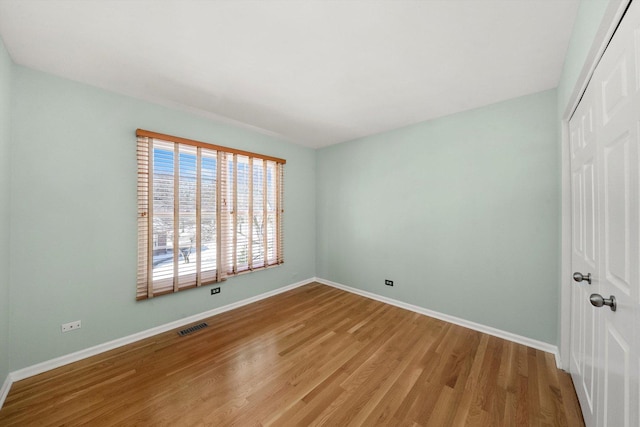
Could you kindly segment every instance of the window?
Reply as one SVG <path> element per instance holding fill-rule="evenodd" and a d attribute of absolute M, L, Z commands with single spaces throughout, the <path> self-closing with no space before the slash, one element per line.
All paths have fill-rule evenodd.
<path fill-rule="evenodd" d="M 229 276 L 283 264 L 283 185 L 285 160 L 137 129 L 138 193 L 138 251 L 137 300 L 143 299 L 222 281 Z"/>

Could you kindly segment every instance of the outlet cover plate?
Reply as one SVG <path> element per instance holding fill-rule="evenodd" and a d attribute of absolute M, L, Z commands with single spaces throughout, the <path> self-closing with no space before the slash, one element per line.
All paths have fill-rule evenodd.
<path fill-rule="evenodd" d="M 81 328 L 81 321 L 80 320 L 67 323 L 61 325 L 61 328 L 62 332 L 69 332 Z"/>

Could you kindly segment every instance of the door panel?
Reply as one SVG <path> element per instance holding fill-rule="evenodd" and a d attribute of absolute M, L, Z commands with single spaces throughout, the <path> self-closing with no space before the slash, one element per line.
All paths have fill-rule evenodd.
<path fill-rule="evenodd" d="M 589 158 L 583 167 L 585 216 L 584 221 L 584 259 L 591 270 L 595 270 L 597 257 L 596 253 L 597 249 L 596 244 L 596 226 L 595 221 L 596 215 L 595 211 L 596 207 L 595 202 L 595 181 L 594 158 Z"/>
<path fill-rule="evenodd" d="M 628 86 L 627 55 L 623 54 L 620 58 L 617 58 L 615 62 L 610 68 L 608 75 L 602 81 L 603 105 L 603 124 L 606 125 L 628 101 Z"/>
<path fill-rule="evenodd" d="M 607 321 L 605 329 L 604 358 L 604 366 L 608 366 L 613 368 L 604 370 L 603 414 L 604 422 L 603 426 L 618 427 L 631 427 L 629 418 L 630 416 L 630 379 L 632 374 L 630 370 L 629 362 L 631 357 L 631 345 L 615 327 L 611 322 Z"/>
<path fill-rule="evenodd" d="M 582 369 L 584 377 L 582 380 L 582 385 L 589 407 L 591 414 L 595 415 L 594 400 L 596 399 L 597 373 L 597 366 L 596 361 L 597 357 L 596 334 L 593 332 L 597 329 L 598 312 L 593 308 L 583 303 L 588 297 L 587 292 L 581 292 L 581 297 L 579 302 L 581 306 L 582 316 L 585 326 L 583 333 L 584 346 L 582 357 Z"/>
<path fill-rule="evenodd" d="M 604 246 L 605 276 L 608 281 L 626 295 L 630 295 L 631 291 L 630 280 L 630 241 L 631 237 L 630 220 L 630 189 L 631 173 L 629 161 L 630 148 L 628 132 L 627 131 L 612 143 L 604 147 L 604 213 Z"/>
<path fill-rule="evenodd" d="M 573 243 L 573 251 L 576 256 L 582 257 L 584 252 L 583 219 L 583 211 L 579 208 L 583 205 L 582 198 L 583 198 L 582 171 L 579 171 L 572 174 L 572 191 L 573 219 L 572 223 L 573 227 L 572 233 Z"/>
<path fill-rule="evenodd" d="M 580 148 L 586 148 L 587 146 L 595 141 L 595 130 L 594 115 L 593 111 L 594 109 L 593 105 L 589 104 L 590 105 L 585 105 L 585 110 L 581 118 L 582 129 L 581 136 L 581 143 Z"/>

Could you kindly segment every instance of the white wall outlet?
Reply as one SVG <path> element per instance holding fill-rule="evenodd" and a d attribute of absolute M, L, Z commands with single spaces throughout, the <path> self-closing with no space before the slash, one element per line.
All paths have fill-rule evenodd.
<path fill-rule="evenodd" d="M 81 327 L 81 321 L 80 320 L 76 321 L 67 323 L 61 325 L 62 332 L 67 332 L 82 328 Z"/>

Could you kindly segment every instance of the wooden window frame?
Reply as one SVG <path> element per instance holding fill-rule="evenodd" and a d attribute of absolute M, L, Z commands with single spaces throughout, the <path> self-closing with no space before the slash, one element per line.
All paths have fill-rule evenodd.
<path fill-rule="evenodd" d="M 284 262 L 283 249 L 283 219 L 284 171 L 285 159 L 145 130 L 137 128 L 138 198 L 138 261 L 136 299 L 142 300 L 223 281 L 228 277 L 279 265 Z M 167 173 L 173 180 L 173 202 L 171 249 L 172 274 L 163 280 L 154 280 L 153 258 L 154 254 L 154 142 L 166 150 L 173 149 L 173 162 L 172 171 Z M 179 231 L 181 183 L 180 166 L 181 146 L 187 152 L 196 153 L 195 180 L 191 179 L 190 184 L 195 186 L 195 242 L 195 274 L 191 272 L 180 274 L 179 265 L 181 235 Z M 215 160 L 216 167 L 215 194 L 215 270 L 202 270 L 202 212 L 203 194 L 202 161 L 204 157 Z M 238 268 L 238 156 L 248 159 L 248 170 L 243 171 L 249 189 L 243 195 L 248 198 L 247 226 L 250 231 L 248 235 L 248 264 L 242 268 Z M 255 268 L 252 257 L 253 242 L 252 225 L 255 214 L 262 215 L 262 240 L 256 243 L 261 246 L 262 257 Z M 260 159 L 259 163 L 262 170 L 261 194 L 253 193 L 254 179 L 253 167 L 254 159 Z M 255 196 L 260 198 L 261 212 L 253 211 Z M 272 191 L 275 206 L 268 208 L 268 191 Z M 275 219 L 271 226 L 272 234 L 268 233 L 268 215 Z M 274 241 L 270 252 L 268 247 L 270 237 Z"/>

